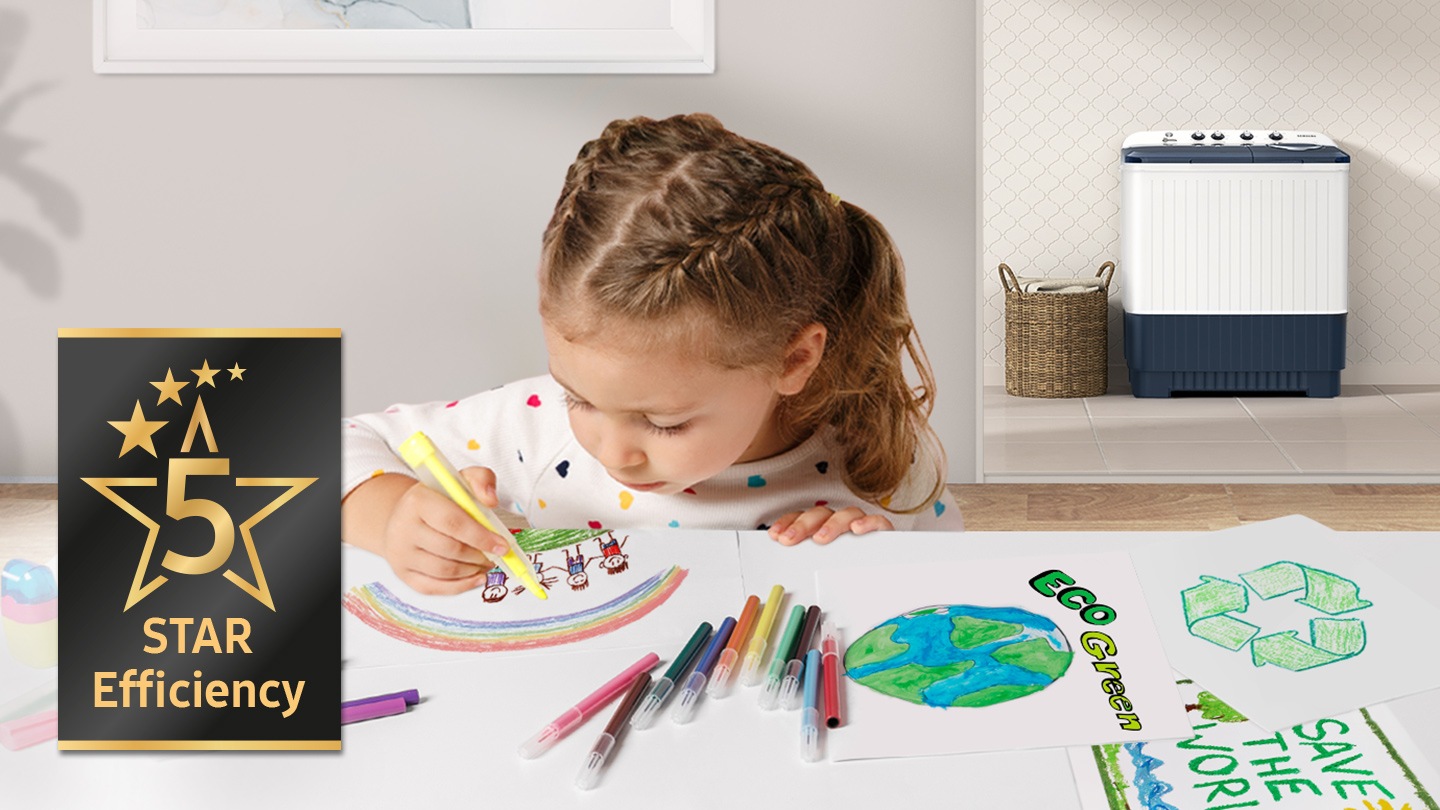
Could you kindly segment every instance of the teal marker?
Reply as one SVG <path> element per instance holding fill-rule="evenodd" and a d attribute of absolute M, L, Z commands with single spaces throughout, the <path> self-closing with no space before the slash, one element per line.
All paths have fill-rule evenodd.
<path fill-rule="evenodd" d="M 765 686 L 759 697 L 759 706 L 766 711 L 777 708 L 781 686 L 787 663 L 793 653 L 806 616 L 806 606 L 796 604 L 792 609 L 767 675 Z"/>
<path fill-rule="evenodd" d="M 633 728 L 640 730 L 650 727 L 675 684 L 699 653 L 712 631 L 712 625 L 707 622 L 702 622 L 680 653 L 663 675 L 655 684 L 652 690 L 630 721 Z"/>

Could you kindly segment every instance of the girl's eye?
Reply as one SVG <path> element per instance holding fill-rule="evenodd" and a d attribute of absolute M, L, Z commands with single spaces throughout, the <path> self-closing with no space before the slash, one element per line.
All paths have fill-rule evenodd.
<path fill-rule="evenodd" d="M 691 423 L 689 421 L 670 426 L 661 426 L 650 423 L 647 419 L 647 426 L 650 432 L 658 435 L 667 436 L 677 435 L 687 430 Z"/>
<path fill-rule="evenodd" d="M 568 409 L 576 409 L 587 410 L 593 407 L 590 403 L 572 396 L 568 391 L 563 393 L 563 398 Z"/>

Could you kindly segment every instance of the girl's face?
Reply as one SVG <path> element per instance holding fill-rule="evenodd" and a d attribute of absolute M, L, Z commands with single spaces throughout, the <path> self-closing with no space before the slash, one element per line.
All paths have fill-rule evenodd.
<path fill-rule="evenodd" d="M 775 411 L 781 395 L 798 392 L 792 371 L 777 375 L 750 369 L 727 369 L 695 357 L 678 342 L 647 348 L 625 327 L 571 342 L 546 322 L 545 331 L 551 375 L 566 389 L 572 430 L 583 448 L 602 464 L 615 481 L 634 491 L 674 494 L 711 477 L 735 463 L 765 458 L 789 449 L 776 427 Z M 798 382 L 802 388 L 813 364 Z"/>

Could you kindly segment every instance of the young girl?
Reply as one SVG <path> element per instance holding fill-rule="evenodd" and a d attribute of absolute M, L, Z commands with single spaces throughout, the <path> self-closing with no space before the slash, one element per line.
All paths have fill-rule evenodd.
<path fill-rule="evenodd" d="M 803 163 L 771 147 L 743 138 L 707 115 L 615 121 L 578 152 L 544 235 L 539 275 L 540 307 L 551 373 L 452 402 L 398 407 L 344 421 L 344 540 L 384 555 L 401 579 L 423 593 L 454 593 L 483 584 L 489 564 L 479 549 L 504 550 L 504 541 L 485 531 L 442 495 L 418 485 L 393 448 L 417 430 L 425 430 L 485 502 L 522 512 L 535 527 L 766 529 L 779 543 L 820 542 L 881 529 L 962 529 L 960 512 L 946 491 L 944 453 L 927 421 L 933 402 L 934 382 L 905 303 L 901 260 L 883 227 L 863 210 L 829 193 Z M 901 367 L 907 356 L 922 382 L 912 389 Z"/>

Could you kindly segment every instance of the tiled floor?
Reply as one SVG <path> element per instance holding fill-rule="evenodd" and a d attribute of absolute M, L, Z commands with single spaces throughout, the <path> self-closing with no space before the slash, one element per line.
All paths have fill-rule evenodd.
<path fill-rule="evenodd" d="M 1051 400 L 1011 397 L 998 385 L 984 391 L 984 466 L 986 482 L 1191 480 L 1196 481 L 1343 481 L 1440 482 L 1440 385 L 1345 385 L 1339 398 L 1328 399 L 1282 396 L 1216 396 L 1139 399 L 1122 389 L 1097 398 Z"/>

